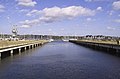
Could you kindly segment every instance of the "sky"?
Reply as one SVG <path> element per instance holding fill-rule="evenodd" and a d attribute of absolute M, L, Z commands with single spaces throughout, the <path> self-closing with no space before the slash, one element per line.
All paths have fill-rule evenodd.
<path fill-rule="evenodd" d="M 0 33 L 9 34 L 11 34 L 11 31 L 14 26 L 18 29 L 18 34 L 28 34 L 47 35 L 74 35 L 78 36 L 89 35 L 93 35 L 120 36 L 120 0 L 0 0 Z"/>

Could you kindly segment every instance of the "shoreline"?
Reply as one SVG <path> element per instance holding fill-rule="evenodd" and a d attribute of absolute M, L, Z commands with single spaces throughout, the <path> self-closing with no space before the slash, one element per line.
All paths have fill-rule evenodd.
<path fill-rule="evenodd" d="M 99 51 L 105 51 L 103 52 L 108 53 L 116 56 L 120 56 L 120 45 L 115 44 L 117 43 L 112 44 L 114 43 L 107 43 L 99 42 L 85 41 L 81 40 L 83 41 L 79 40 L 69 40 L 69 42 L 71 42 L 85 47 L 93 49 Z"/>

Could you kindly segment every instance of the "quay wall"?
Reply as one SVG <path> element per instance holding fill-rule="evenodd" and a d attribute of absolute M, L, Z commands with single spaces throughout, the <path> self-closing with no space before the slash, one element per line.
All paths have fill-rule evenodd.
<path fill-rule="evenodd" d="M 37 41 L 33 42 L 33 41 L 30 43 L 31 42 L 23 44 L 19 45 L 21 44 L 11 46 L 3 47 L 5 48 L 0 48 L 0 60 L 1 60 L 9 56 L 13 56 L 17 54 L 21 53 L 27 50 L 35 48 L 39 46 L 41 46 L 49 41 Z"/>
<path fill-rule="evenodd" d="M 108 53 L 116 56 L 120 56 L 120 45 L 114 44 L 112 44 L 101 43 L 93 42 L 82 41 L 78 40 L 80 41 L 76 40 L 70 40 L 68 41 L 82 46 L 96 50 L 101 51 L 105 51 L 103 52 Z"/>

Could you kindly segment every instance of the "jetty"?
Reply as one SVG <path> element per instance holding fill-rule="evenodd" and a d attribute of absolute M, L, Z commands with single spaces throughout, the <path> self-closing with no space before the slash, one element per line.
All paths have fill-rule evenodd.
<path fill-rule="evenodd" d="M 4 41 L 0 41 L 0 60 L 9 56 L 13 56 L 13 55 L 21 53 L 26 50 L 34 48 L 42 45 L 48 42 L 47 40 L 22 40 L 16 41 L 12 41 L 2 40 Z"/>
<path fill-rule="evenodd" d="M 107 53 L 118 56 L 120 56 L 120 44 L 116 44 L 118 43 L 114 41 L 99 41 L 95 40 L 97 41 L 93 40 L 70 40 L 68 41 L 79 45 L 93 49 L 106 52 Z"/>

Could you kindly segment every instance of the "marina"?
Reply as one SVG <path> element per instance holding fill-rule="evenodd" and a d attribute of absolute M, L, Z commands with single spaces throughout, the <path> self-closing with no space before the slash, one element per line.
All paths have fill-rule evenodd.
<path fill-rule="evenodd" d="M 120 0 L 0 0 L 0 79 L 120 79 Z"/>

